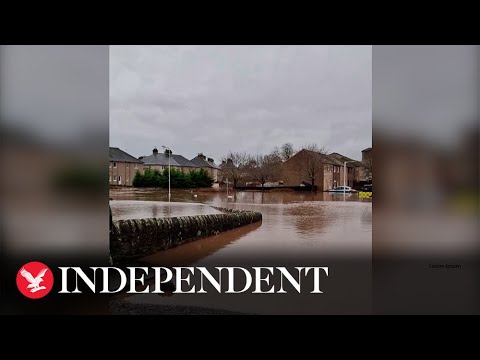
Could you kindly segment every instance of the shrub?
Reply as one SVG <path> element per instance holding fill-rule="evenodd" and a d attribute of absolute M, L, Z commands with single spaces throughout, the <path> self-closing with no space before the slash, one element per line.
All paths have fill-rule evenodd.
<path fill-rule="evenodd" d="M 211 187 L 214 181 L 208 174 L 208 173 L 205 169 L 195 170 L 187 174 L 175 169 L 171 169 L 170 178 L 171 188 L 188 188 Z M 145 187 L 168 188 L 169 178 L 168 168 L 161 172 L 157 170 L 145 169 L 143 174 L 137 171 L 133 180 L 132 185 L 135 187 Z"/>

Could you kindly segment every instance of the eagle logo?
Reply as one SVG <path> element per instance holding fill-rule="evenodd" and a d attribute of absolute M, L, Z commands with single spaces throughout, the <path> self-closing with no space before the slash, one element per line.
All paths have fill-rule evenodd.
<path fill-rule="evenodd" d="M 27 289 L 31 289 L 30 292 L 33 293 L 40 290 L 46 290 L 46 286 L 40 286 L 39 284 L 44 281 L 43 277 L 48 270 L 48 268 L 45 268 L 41 270 L 40 271 L 36 277 L 34 278 L 31 273 L 27 271 L 23 266 L 19 273 L 23 276 L 23 277 L 27 279 L 30 284 L 28 286 L 27 284 Z"/>
<path fill-rule="evenodd" d="M 36 299 L 44 297 L 49 293 L 53 286 L 53 275 L 48 266 L 40 262 L 29 262 L 21 267 L 17 274 L 17 286 L 20 292 L 25 296 L 32 299 Z M 36 273 L 36 276 L 31 275 Z"/>

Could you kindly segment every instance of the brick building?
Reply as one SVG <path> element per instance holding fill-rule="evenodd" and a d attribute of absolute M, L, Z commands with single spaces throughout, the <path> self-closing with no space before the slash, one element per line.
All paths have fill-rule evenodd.
<path fill-rule="evenodd" d="M 359 182 L 361 164 L 360 162 L 349 158 L 337 153 L 327 154 L 316 153 L 304 148 L 282 164 L 282 178 L 285 186 L 298 186 L 302 184 L 307 184 L 311 185 L 312 180 L 310 174 L 315 174 L 314 184 L 318 191 L 326 191 L 337 186 L 343 186 L 344 182 L 344 162 L 347 161 L 345 184 L 353 187 L 358 180 Z"/>
<path fill-rule="evenodd" d="M 122 150 L 116 147 L 109 147 L 109 185 L 126 186 L 131 186 L 136 172 L 143 172 L 143 162 Z"/>

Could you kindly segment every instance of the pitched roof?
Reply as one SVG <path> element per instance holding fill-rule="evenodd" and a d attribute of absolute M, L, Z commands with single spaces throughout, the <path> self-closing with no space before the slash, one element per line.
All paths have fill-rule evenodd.
<path fill-rule="evenodd" d="M 181 155 L 177 154 L 172 154 L 172 159 L 174 159 L 180 166 L 187 167 L 197 167 L 197 165 L 193 163 Z"/>
<path fill-rule="evenodd" d="M 221 169 L 213 162 L 209 162 L 206 160 L 200 155 L 198 155 L 198 156 L 190 160 L 191 162 L 197 166 L 202 167 L 208 167 L 216 169 Z"/>
<path fill-rule="evenodd" d="M 169 156 L 163 153 L 157 153 L 146 156 L 143 156 L 142 160 L 143 160 L 144 165 L 148 165 L 167 166 L 169 165 Z M 174 155 L 173 154 L 170 160 L 170 165 L 173 166 L 177 166 L 177 167 L 181 166 L 175 159 Z"/>
<path fill-rule="evenodd" d="M 142 163 L 142 161 L 136 158 L 122 150 L 116 147 L 110 147 L 109 150 L 109 157 L 110 161 L 122 162 L 137 163 Z"/>
<path fill-rule="evenodd" d="M 324 155 L 325 160 L 326 158 L 325 162 L 332 165 L 342 166 L 344 165 L 342 161 L 334 156 L 328 155 Z"/>
<path fill-rule="evenodd" d="M 363 166 L 363 164 L 359 161 L 352 159 L 341 154 L 335 152 L 328 155 L 330 157 L 336 159 L 340 161 L 342 166 L 345 161 L 347 161 L 347 168 L 349 165 L 358 166 Z"/>
<path fill-rule="evenodd" d="M 222 163 L 218 165 L 219 170 L 220 169 L 231 168 L 237 168 L 237 167 L 230 158 L 226 161 L 222 161 Z"/>
<path fill-rule="evenodd" d="M 351 164 L 354 164 L 354 166 L 363 166 L 360 161 L 353 160 L 342 155 L 337 153 L 332 153 L 328 155 L 326 154 L 317 153 L 319 155 L 323 156 L 324 160 L 325 163 L 338 166 L 344 166 L 344 161 L 349 161 L 351 162 L 347 163 L 347 167 L 351 167 Z M 294 158 L 299 154 L 303 152 L 310 153 L 315 153 L 315 152 L 306 149 L 302 149 L 293 156 L 289 158 L 286 162 L 287 162 Z"/>

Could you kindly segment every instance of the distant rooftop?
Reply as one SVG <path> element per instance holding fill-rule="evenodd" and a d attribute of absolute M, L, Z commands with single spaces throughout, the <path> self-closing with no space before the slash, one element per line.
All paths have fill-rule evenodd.
<path fill-rule="evenodd" d="M 172 159 L 174 159 L 180 166 L 187 167 L 197 167 L 196 165 L 183 156 L 181 155 L 176 154 L 172 154 Z"/>
<path fill-rule="evenodd" d="M 110 147 L 109 150 L 109 157 L 110 161 L 123 162 L 138 163 L 142 163 L 142 161 L 136 158 L 122 150 L 116 147 Z"/>
<path fill-rule="evenodd" d="M 197 166 L 200 167 L 208 167 L 216 169 L 220 169 L 214 162 L 212 158 L 208 158 L 208 161 L 206 157 L 206 156 L 201 153 L 199 153 L 196 157 L 190 160 L 193 163 Z"/>
<path fill-rule="evenodd" d="M 151 155 L 141 157 L 145 165 L 155 166 L 169 166 L 169 159 L 168 150 L 164 152 L 160 152 L 155 148 L 154 148 Z M 171 166 L 182 167 L 196 167 L 198 166 L 187 159 L 183 156 L 178 154 L 171 154 L 170 163 Z"/>
<path fill-rule="evenodd" d="M 172 166 L 180 166 L 180 165 L 175 159 L 172 154 L 172 156 L 169 163 L 169 155 L 161 152 L 158 152 L 157 148 L 154 148 L 151 155 L 141 157 L 144 163 L 144 165 L 157 166 L 168 166 L 170 162 L 171 167 Z"/>
<path fill-rule="evenodd" d="M 343 164 L 346 160 L 347 163 L 348 161 L 347 166 L 351 165 L 358 166 L 363 166 L 363 165 L 360 161 L 353 159 L 350 158 L 338 153 L 335 152 L 330 154 L 327 156 L 334 158 L 338 160 Z"/>

